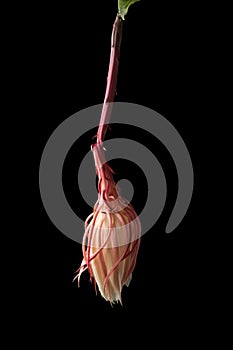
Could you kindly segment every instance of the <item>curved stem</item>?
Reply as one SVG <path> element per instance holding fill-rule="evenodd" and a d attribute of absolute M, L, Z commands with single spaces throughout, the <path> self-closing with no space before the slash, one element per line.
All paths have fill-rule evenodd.
<path fill-rule="evenodd" d="M 122 19 L 118 13 L 113 26 L 111 41 L 111 50 L 107 83 L 104 101 L 101 116 L 98 130 L 97 135 L 97 143 L 102 144 L 104 140 L 111 114 L 112 107 L 112 103 L 114 100 L 116 90 L 118 71 L 119 62 L 120 50 L 122 35 L 123 23 Z"/>

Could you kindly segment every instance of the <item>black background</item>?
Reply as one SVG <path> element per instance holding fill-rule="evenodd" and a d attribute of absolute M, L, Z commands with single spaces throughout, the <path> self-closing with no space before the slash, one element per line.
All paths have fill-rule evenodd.
<path fill-rule="evenodd" d="M 148 341 L 152 339 L 156 344 L 158 337 L 164 341 L 181 339 L 184 333 L 195 342 L 196 332 L 200 334 L 205 331 L 205 319 L 209 313 L 204 285 L 206 277 L 202 259 L 203 249 L 203 232 L 200 228 L 200 208 L 197 203 L 199 195 L 198 188 L 199 183 L 198 148 L 197 137 L 199 130 L 205 82 L 204 68 L 206 63 L 204 55 L 205 39 L 201 30 L 204 12 L 188 4 L 160 3 L 143 0 L 130 9 L 124 24 L 116 101 L 131 102 L 147 106 L 160 113 L 171 122 L 181 135 L 190 153 L 194 167 L 195 181 L 193 197 L 188 212 L 176 230 L 169 235 L 165 235 L 165 227 L 174 204 L 178 187 L 175 167 L 171 158 L 159 141 L 142 131 L 135 132 L 137 140 L 152 150 L 162 165 L 167 179 L 168 195 L 164 211 L 157 223 L 142 239 L 136 267 L 130 287 L 123 289 L 123 307 L 119 305 L 112 307 L 99 295 L 95 296 L 94 287 L 88 282 L 88 274 L 82 276 L 80 289 L 72 281 L 74 274 L 82 259 L 81 246 L 70 240 L 55 228 L 48 217 L 41 202 L 38 185 L 38 173 L 40 158 L 47 140 L 58 125 L 68 117 L 84 108 L 103 102 L 109 59 L 111 30 L 115 18 L 117 1 L 85 2 L 72 6 L 57 3 L 53 6 L 39 5 L 30 10 L 30 28 L 24 29 L 28 39 L 28 54 L 25 62 L 30 71 L 28 82 L 32 120 L 30 124 L 37 160 L 33 156 L 33 164 L 35 172 L 35 202 L 29 226 L 30 261 L 26 270 L 29 286 L 24 294 L 29 306 L 28 318 L 32 333 L 39 339 L 64 340 L 67 345 L 71 339 L 78 345 L 81 340 L 88 345 L 104 346 L 108 338 L 108 345 L 129 343 L 138 337 Z M 90 213 L 85 205 L 81 211 L 75 180 L 77 161 L 90 147 L 92 134 L 87 134 L 81 148 L 74 146 L 65 163 L 63 180 L 67 197 L 74 210 L 84 218 Z M 131 179 L 137 188 L 144 179 L 133 175 L 133 165 L 115 161 L 113 165 L 118 177 Z M 107 137 L 126 137 L 135 131 L 114 124 Z M 140 210 L 144 197 L 137 194 L 133 204 L 136 210 Z M 198 328 L 188 326 L 197 319 Z"/>

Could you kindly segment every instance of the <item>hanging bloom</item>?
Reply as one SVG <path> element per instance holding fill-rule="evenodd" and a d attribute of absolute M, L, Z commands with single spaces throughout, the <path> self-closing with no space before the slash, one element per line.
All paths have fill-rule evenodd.
<path fill-rule="evenodd" d="M 138 217 L 133 208 L 118 192 L 112 175 L 113 171 L 105 161 L 104 154 L 102 146 L 95 144 L 92 149 L 94 156 L 97 174 L 99 179 L 98 186 L 98 199 L 94 207 L 94 211 L 87 219 L 85 223 L 85 231 L 83 239 L 83 260 L 76 276 L 79 285 L 81 274 L 88 269 L 90 276 L 90 280 L 94 279 L 95 286 L 97 285 L 102 296 L 111 303 L 118 302 L 122 303 L 121 296 L 122 289 L 124 285 L 128 286 L 131 280 L 133 271 L 136 263 L 137 255 L 140 243 L 141 225 Z"/>

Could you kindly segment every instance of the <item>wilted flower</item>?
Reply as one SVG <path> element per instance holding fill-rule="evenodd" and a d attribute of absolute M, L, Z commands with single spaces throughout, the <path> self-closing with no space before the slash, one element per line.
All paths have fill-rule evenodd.
<path fill-rule="evenodd" d="M 83 260 L 76 276 L 79 285 L 81 273 L 88 269 L 90 276 L 90 280 L 94 279 L 95 286 L 97 285 L 102 296 L 111 303 L 119 301 L 121 304 L 121 292 L 124 285 L 128 286 L 131 280 L 133 271 L 135 266 L 140 242 L 141 226 L 138 216 L 131 205 L 119 195 L 112 174 L 112 170 L 105 161 L 103 149 L 101 145 L 95 144 L 92 149 L 94 156 L 97 174 L 99 179 L 98 186 L 98 199 L 94 207 L 93 213 L 86 219 L 85 226 L 85 231 L 83 239 Z"/>

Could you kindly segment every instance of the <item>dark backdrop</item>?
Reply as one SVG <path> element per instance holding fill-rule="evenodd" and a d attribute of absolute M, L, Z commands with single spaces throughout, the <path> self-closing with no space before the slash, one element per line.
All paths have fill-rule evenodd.
<path fill-rule="evenodd" d="M 164 211 L 157 223 L 142 239 L 136 267 L 130 287 L 123 290 L 123 307 L 119 305 L 112 307 L 99 295 L 97 297 L 87 275 L 82 277 L 80 289 L 72 281 L 75 271 L 82 259 L 81 246 L 70 240 L 55 228 L 49 219 L 41 203 L 37 179 L 35 194 L 37 199 L 30 230 L 29 242 L 31 259 L 26 271 L 30 285 L 26 292 L 26 298 L 29 305 L 29 322 L 36 333 L 36 339 L 46 340 L 46 334 L 52 340 L 75 341 L 77 346 L 83 339 L 87 347 L 93 340 L 96 346 L 119 344 L 139 338 L 157 341 L 158 337 L 165 341 L 181 337 L 185 333 L 194 340 L 196 329 L 188 325 L 202 313 L 203 317 L 199 322 L 199 333 L 204 329 L 205 310 L 202 306 L 206 298 L 203 288 L 205 278 L 201 261 L 203 233 L 199 228 L 197 203 L 198 197 L 197 124 L 203 97 L 202 66 L 202 54 L 204 45 L 200 28 L 203 19 L 200 9 L 187 4 L 161 3 L 143 0 L 131 8 L 125 20 L 116 101 L 133 102 L 152 108 L 170 121 L 178 131 L 185 142 L 192 158 L 195 176 L 195 184 L 192 202 L 182 223 L 169 235 L 165 235 L 165 227 L 175 201 L 178 186 L 175 168 L 171 158 L 159 141 L 141 131 L 137 136 L 142 144 L 147 137 L 147 144 L 162 164 L 168 184 L 168 195 Z M 39 5 L 31 10 L 29 18 L 31 31 L 27 29 L 29 54 L 27 58 L 30 71 L 29 81 L 31 110 L 34 116 L 31 123 L 38 161 L 33 161 L 36 177 L 42 152 L 47 140 L 57 126 L 71 115 L 82 109 L 103 102 L 109 58 L 111 29 L 116 13 L 116 1 L 93 2 L 80 2 L 75 7 L 57 3 L 53 6 Z M 66 195 L 75 207 L 79 208 L 73 173 L 77 169 L 74 151 L 65 172 Z M 132 131 L 113 125 L 108 137 L 125 136 Z M 114 171 L 127 177 L 126 167 L 116 161 Z M 83 151 L 92 143 L 90 134 L 83 141 Z M 134 202 L 135 210 L 142 204 L 139 195 Z M 86 217 L 89 213 L 85 206 L 80 215 Z M 77 157 L 82 150 L 76 147 Z M 129 163 L 128 177 L 132 176 Z M 38 325 L 33 326 L 37 319 Z"/>

